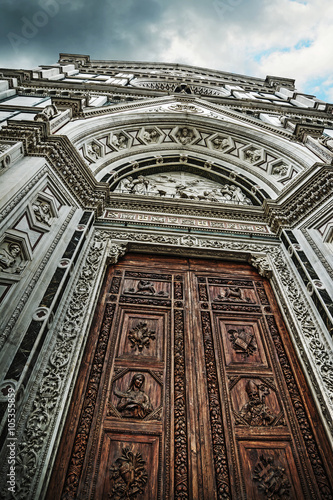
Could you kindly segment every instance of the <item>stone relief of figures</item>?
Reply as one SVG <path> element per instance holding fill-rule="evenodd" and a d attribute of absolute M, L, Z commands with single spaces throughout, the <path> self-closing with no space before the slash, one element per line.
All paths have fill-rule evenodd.
<path fill-rule="evenodd" d="M 39 113 L 35 115 L 34 120 L 37 121 L 49 121 L 53 118 L 59 114 L 59 112 L 55 105 L 51 104 L 53 105 L 48 105 Z"/>
<path fill-rule="evenodd" d="M 154 129 L 150 130 L 145 130 L 142 135 L 142 137 L 146 143 L 151 144 L 155 144 L 158 142 L 159 136 L 158 132 Z"/>
<path fill-rule="evenodd" d="M 3 273 L 20 274 L 23 270 L 27 264 L 23 259 L 21 247 L 19 243 L 13 242 L 4 241 L 0 246 L 0 271 L 5 272 Z"/>
<path fill-rule="evenodd" d="M 332 152 L 333 152 L 333 138 L 330 136 L 322 135 L 318 140 L 320 144 L 326 147 Z"/>
<path fill-rule="evenodd" d="M 240 187 L 233 184 L 228 184 L 222 185 L 210 180 L 191 174 L 184 172 L 174 172 L 167 174 L 161 174 L 145 176 L 141 175 L 134 179 L 130 176 L 121 180 L 116 188 L 115 192 L 154 196 L 162 197 L 187 199 L 201 201 L 247 205 L 252 205 L 252 201 L 246 196 Z"/>
<path fill-rule="evenodd" d="M 116 408 L 123 418 L 133 418 L 142 419 L 152 412 L 153 408 L 148 395 L 143 390 L 145 379 L 144 375 L 140 373 L 136 373 L 132 378 L 127 390 L 123 392 L 115 388 L 114 393 L 120 400 Z"/>
<path fill-rule="evenodd" d="M 262 158 L 262 153 L 260 149 L 250 148 L 251 149 L 247 149 L 244 154 L 244 159 L 249 162 L 252 163 L 254 163 Z"/>
<path fill-rule="evenodd" d="M 0 153 L 3 153 L 10 148 L 10 145 L 6 144 L 1 144 L 0 142 Z"/>
<path fill-rule="evenodd" d="M 272 175 L 276 176 L 280 176 L 281 177 L 287 174 L 289 166 L 285 165 L 281 164 L 283 165 L 277 165 L 273 167 L 272 171 Z"/>
<path fill-rule="evenodd" d="M 177 140 L 183 145 L 187 145 L 191 143 L 194 139 L 194 135 L 193 130 L 190 129 L 186 127 L 183 128 L 178 130 L 177 134 L 176 135 Z"/>
<path fill-rule="evenodd" d="M 96 160 L 97 160 L 101 157 L 100 150 L 99 146 L 96 143 L 92 142 L 87 147 L 87 153 Z"/>
<path fill-rule="evenodd" d="M 115 133 L 112 137 L 112 145 L 114 146 L 118 149 L 126 149 L 128 145 L 128 139 L 124 134 L 120 133 L 117 136 Z"/>
<path fill-rule="evenodd" d="M 213 146 L 214 149 L 218 150 L 222 150 L 230 146 L 229 141 L 227 138 L 219 137 L 215 137 L 211 142 Z"/>
<path fill-rule="evenodd" d="M 277 417 L 265 403 L 265 399 L 270 393 L 269 388 L 263 384 L 257 384 L 252 380 L 248 380 L 245 389 L 249 401 L 243 405 L 239 412 L 239 414 L 245 422 L 252 426 L 271 426 Z"/>
<path fill-rule="evenodd" d="M 51 221 L 53 217 L 51 210 L 51 207 L 49 203 L 43 200 L 38 200 L 38 199 L 32 204 L 32 208 L 37 221 L 42 223 L 45 224 L 50 227 L 51 225 Z"/>

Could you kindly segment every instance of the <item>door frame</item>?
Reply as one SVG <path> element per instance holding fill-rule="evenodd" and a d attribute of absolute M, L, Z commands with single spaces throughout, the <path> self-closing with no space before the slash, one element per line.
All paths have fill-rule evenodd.
<path fill-rule="evenodd" d="M 291 256 L 280 242 L 264 241 L 253 242 L 241 237 L 236 241 L 229 237 L 208 238 L 186 234 L 174 236 L 157 234 L 151 231 L 118 231 L 95 227 L 91 232 L 85 251 L 77 267 L 78 271 L 74 273 L 50 330 L 50 340 L 40 357 L 40 367 L 26 409 L 18 426 L 18 458 L 29 465 L 19 479 L 23 494 L 22 498 L 44 498 L 66 418 L 97 301 L 102 285 L 107 265 L 116 263 L 128 251 L 172 256 L 247 262 L 257 269 L 260 275 L 269 279 L 296 353 L 301 365 L 331 446 L 333 442 L 333 389 L 325 375 L 326 356 L 332 356 L 331 345 L 327 338 L 327 330 L 315 311 L 305 288 L 294 270 Z M 45 422 L 36 422 L 34 415 L 36 408 L 46 396 L 49 401 Z"/>

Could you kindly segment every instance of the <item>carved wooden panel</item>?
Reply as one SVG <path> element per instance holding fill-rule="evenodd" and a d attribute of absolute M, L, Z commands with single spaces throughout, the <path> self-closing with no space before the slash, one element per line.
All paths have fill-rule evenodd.
<path fill-rule="evenodd" d="M 232 317 L 224 318 L 217 317 L 219 331 L 221 337 L 220 341 L 223 348 L 226 365 L 231 368 L 236 366 L 244 368 L 251 366 L 266 368 L 268 367 L 262 336 L 260 334 L 260 329 L 259 318 L 250 319 L 249 317 L 242 319 Z"/>
<path fill-rule="evenodd" d="M 304 498 L 304 496 L 298 475 L 291 447 L 289 442 L 282 442 L 270 443 L 261 442 L 259 446 L 257 442 L 247 441 L 240 441 L 240 452 L 242 473 L 244 478 L 248 479 L 244 481 L 245 489 L 245 495 L 248 500 L 256 500 L 277 499 L 275 500 Z"/>
<path fill-rule="evenodd" d="M 151 436 L 142 434 L 130 436 L 126 434 L 106 432 L 103 437 L 99 474 L 97 479 L 95 497 L 100 499 L 109 498 L 131 498 L 155 500 L 158 496 L 158 469 L 160 441 L 158 436 Z"/>
<path fill-rule="evenodd" d="M 118 265 L 109 268 L 93 322 L 47 498 L 118 499 L 187 499 L 191 500 L 244 499 L 332 499 L 332 473 L 329 466 L 332 457 L 321 426 L 268 282 L 262 278 L 248 265 L 128 254 Z"/>

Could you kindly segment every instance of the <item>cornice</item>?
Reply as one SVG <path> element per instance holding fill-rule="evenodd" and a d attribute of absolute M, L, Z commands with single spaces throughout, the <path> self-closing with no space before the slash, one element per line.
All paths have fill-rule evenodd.
<path fill-rule="evenodd" d="M 332 199 L 333 189 L 333 167 L 328 165 L 320 164 L 315 164 L 312 170 L 317 169 L 310 177 L 308 173 L 306 181 L 293 192 L 289 193 L 285 193 L 275 201 L 265 200 L 263 205 L 265 210 L 266 219 L 272 231 L 276 232 L 287 226 L 294 227 L 301 223 L 306 218 L 328 200 Z M 282 197 L 285 198 L 282 202 Z M 288 198 L 285 197 L 289 194 Z"/>
<path fill-rule="evenodd" d="M 109 189 L 104 183 L 97 182 L 79 154 L 66 136 L 49 136 L 47 132 L 48 122 L 31 122 L 21 121 L 19 122 L 12 122 L 0 130 L 0 140 L 14 140 L 23 142 L 24 152 L 26 156 L 40 156 L 45 158 L 79 204 L 84 207 L 95 210 L 99 214 L 103 208 L 105 201 L 108 197 Z"/>

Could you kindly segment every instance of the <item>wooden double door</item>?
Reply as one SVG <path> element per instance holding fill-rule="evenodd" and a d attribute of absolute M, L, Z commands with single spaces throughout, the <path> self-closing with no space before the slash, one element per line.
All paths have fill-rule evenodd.
<path fill-rule="evenodd" d="M 268 281 L 260 277 L 248 264 L 127 254 L 118 265 L 108 269 L 87 345 L 48 492 L 47 498 L 110 499 L 123 500 L 206 499 L 332 499 L 332 479 L 329 465 L 332 456 Z"/>

